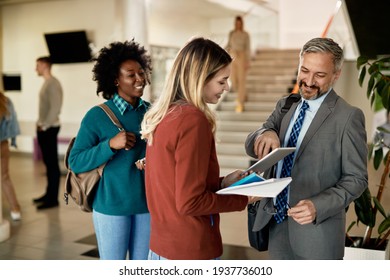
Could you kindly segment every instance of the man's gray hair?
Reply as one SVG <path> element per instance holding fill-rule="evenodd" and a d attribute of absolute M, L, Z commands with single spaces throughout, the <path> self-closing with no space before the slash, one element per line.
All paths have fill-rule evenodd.
<path fill-rule="evenodd" d="M 343 51 L 342 49 L 336 42 L 329 38 L 316 38 L 309 40 L 302 48 L 300 54 L 300 59 L 302 59 L 303 55 L 306 53 L 329 53 L 333 55 L 333 60 L 335 71 L 336 72 L 340 70 L 342 66 L 344 58 L 343 57 Z"/>

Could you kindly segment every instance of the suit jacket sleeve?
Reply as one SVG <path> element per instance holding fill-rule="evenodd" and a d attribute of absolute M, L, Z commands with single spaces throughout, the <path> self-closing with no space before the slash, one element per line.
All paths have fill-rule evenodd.
<path fill-rule="evenodd" d="M 284 115 L 282 112 L 282 109 L 286 102 L 287 98 L 283 98 L 277 102 L 276 106 L 274 110 L 263 125 L 258 129 L 255 131 L 250 133 L 247 137 L 245 144 L 246 153 L 250 156 L 254 158 L 258 158 L 257 157 L 254 151 L 254 145 L 256 138 L 260 135 L 265 131 L 269 130 L 273 130 L 274 131 L 279 135 L 280 129 L 280 125 Z"/>

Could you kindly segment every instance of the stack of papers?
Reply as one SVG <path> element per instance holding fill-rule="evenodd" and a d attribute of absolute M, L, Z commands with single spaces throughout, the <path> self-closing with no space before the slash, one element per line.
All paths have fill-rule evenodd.
<path fill-rule="evenodd" d="M 252 196 L 265 197 L 275 197 L 292 181 L 291 177 L 282 178 L 276 179 L 275 178 L 267 180 L 257 174 L 263 172 L 268 169 L 275 165 L 278 161 L 282 159 L 289 154 L 295 151 L 296 147 L 290 147 L 286 148 L 278 148 L 274 150 L 263 158 L 254 164 L 243 172 L 253 172 L 247 176 L 236 182 L 230 186 L 224 189 L 217 191 L 217 194 L 232 194 Z"/>
<path fill-rule="evenodd" d="M 292 181 L 292 177 L 284 177 L 286 178 L 274 179 L 276 178 L 266 180 L 259 182 L 250 183 L 236 186 L 231 186 L 217 191 L 217 194 L 225 195 L 229 194 L 244 195 L 248 196 L 265 197 L 275 197 Z"/>

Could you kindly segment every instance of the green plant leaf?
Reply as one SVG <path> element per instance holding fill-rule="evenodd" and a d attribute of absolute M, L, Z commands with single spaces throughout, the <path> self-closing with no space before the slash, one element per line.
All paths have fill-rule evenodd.
<path fill-rule="evenodd" d="M 381 62 L 390 62 L 390 56 L 385 56 L 387 57 L 384 57 L 380 59 L 379 58 L 376 62 L 380 63 Z"/>
<path fill-rule="evenodd" d="M 389 104 L 388 100 L 389 98 L 388 94 L 385 93 L 387 92 L 383 92 L 384 95 L 383 96 L 381 95 L 382 93 L 377 92 L 377 91 L 375 88 L 376 96 L 380 95 L 382 100 L 382 105 L 384 108 L 388 108 Z"/>
<path fill-rule="evenodd" d="M 376 128 L 377 130 L 385 133 L 390 133 L 390 130 L 387 129 L 382 126 L 380 126 Z"/>
<path fill-rule="evenodd" d="M 375 97 L 373 101 L 373 104 L 371 104 L 372 107 L 374 112 L 377 112 L 383 109 L 384 108 L 383 106 L 382 99 L 380 95 L 375 95 Z"/>
<path fill-rule="evenodd" d="M 383 107 L 388 110 L 389 110 L 389 106 L 390 102 L 389 103 L 390 95 L 390 83 L 387 83 L 382 89 L 380 92 L 378 90 L 378 94 L 381 96 L 382 100 Z"/>
<path fill-rule="evenodd" d="M 366 67 L 362 67 L 359 72 L 358 79 L 360 87 L 362 87 L 363 83 L 366 73 Z"/>
<path fill-rule="evenodd" d="M 383 221 L 382 221 L 380 225 L 378 227 L 378 233 L 381 234 L 390 228 L 390 217 L 388 217 Z"/>
<path fill-rule="evenodd" d="M 364 56 L 359 56 L 357 59 L 357 69 L 360 69 L 360 67 L 368 62 L 368 57 Z"/>
<path fill-rule="evenodd" d="M 367 89 L 367 97 L 368 99 L 371 95 L 373 91 L 373 89 L 375 82 L 375 78 L 372 74 L 372 76 L 370 76 L 370 78 L 368 82 Z"/>
<path fill-rule="evenodd" d="M 383 159 L 383 148 L 379 148 L 381 149 L 377 149 L 374 154 L 374 162 L 373 160 L 375 170 L 379 170 L 378 169 Z"/>
<path fill-rule="evenodd" d="M 377 99 L 375 94 L 372 94 L 370 100 L 370 105 L 373 109 L 375 111 L 377 101 L 376 103 L 376 101 Z M 383 106 L 382 102 L 381 101 L 381 106 Z"/>
<path fill-rule="evenodd" d="M 382 94 L 381 94 L 385 86 L 389 84 L 387 83 L 386 82 L 383 78 L 380 78 L 377 83 L 375 87 L 378 93 L 382 96 Z"/>
<path fill-rule="evenodd" d="M 373 63 L 368 69 L 368 73 L 372 76 L 376 76 L 376 75 L 379 71 L 379 67 L 377 63 Z"/>
<path fill-rule="evenodd" d="M 378 210 L 383 216 L 385 218 L 387 218 L 387 216 L 383 207 L 379 201 L 376 197 L 373 197 L 373 200 L 375 205 Z"/>
<path fill-rule="evenodd" d="M 371 197 L 370 190 L 367 188 L 360 197 L 355 200 L 354 202 L 355 208 L 355 212 L 358 219 L 358 221 L 360 221 L 364 224 L 368 226 L 373 227 L 375 226 L 375 217 L 371 201 Z"/>
<path fill-rule="evenodd" d="M 371 144 L 368 144 L 368 159 L 370 160 L 373 154 L 374 149 L 375 145 L 373 143 L 369 143 Z"/>
<path fill-rule="evenodd" d="M 356 223 L 356 221 L 352 221 L 350 225 L 348 227 L 346 232 L 348 233 L 353 227 Z"/>

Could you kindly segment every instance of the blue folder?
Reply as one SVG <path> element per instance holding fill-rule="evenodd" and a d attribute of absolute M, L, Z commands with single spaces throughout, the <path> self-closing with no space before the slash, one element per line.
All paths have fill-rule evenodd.
<path fill-rule="evenodd" d="M 257 182 L 264 181 L 265 179 L 257 174 L 257 173 L 254 172 L 249 175 L 241 179 L 229 186 L 230 187 L 241 185 Z"/>

